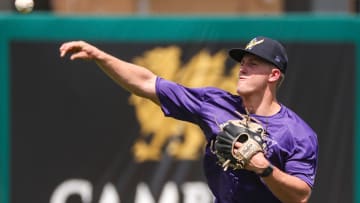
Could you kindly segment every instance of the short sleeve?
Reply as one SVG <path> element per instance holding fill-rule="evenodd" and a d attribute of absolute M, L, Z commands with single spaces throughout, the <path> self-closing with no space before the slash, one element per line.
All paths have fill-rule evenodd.
<path fill-rule="evenodd" d="M 202 88 L 188 88 L 174 82 L 169 81 L 158 77 L 156 83 L 156 93 L 159 99 L 161 108 L 165 115 L 168 116 L 173 117 L 177 119 L 192 122 L 196 122 L 198 118 L 199 112 L 201 108 L 204 91 Z"/>
<path fill-rule="evenodd" d="M 285 171 L 289 174 L 297 177 L 301 179 L 307 183 L 311 187 L 313 187 L 317 166 L 317 162 L 318 150 L 317 139 L 315 134 L 309 134 L 308 132 L 308 136 L 299 136 L 295 138 L 294 143 L 294 149 L 291 154 L 285 165 Z"/>

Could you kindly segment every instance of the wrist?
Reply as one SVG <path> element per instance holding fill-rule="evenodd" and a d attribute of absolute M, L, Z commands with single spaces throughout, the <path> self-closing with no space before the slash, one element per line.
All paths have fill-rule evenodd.
<path fill-rule="evenodd" d="M 257 174 L 258 176 L 262 177 L 266 177 L 270 176 L 273 172 L 274 166 L 270 163 L 263 171 Z"/>

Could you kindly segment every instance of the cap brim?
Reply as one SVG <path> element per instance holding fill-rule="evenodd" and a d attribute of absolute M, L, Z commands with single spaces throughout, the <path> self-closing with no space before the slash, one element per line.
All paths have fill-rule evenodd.
<path fill-rule="evenodd" d="M 229 56 L 236 61 L 241 62 L 242 59 L 245 54 L 251 54 L 259 57 L 262 58 L 262 57 L 255 54 L 249 51 L 239 48 L 234 48 L 229 51 Z"/>

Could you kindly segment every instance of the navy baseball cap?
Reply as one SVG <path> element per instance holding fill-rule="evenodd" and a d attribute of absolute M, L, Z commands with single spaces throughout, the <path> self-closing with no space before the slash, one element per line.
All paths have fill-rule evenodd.
<path fill-rule="evenodd" d="M 251 54 L 259 57 L 268 62 L 269 62 L 279 68 L 281 72 L 285 74 L 287 67 L 288 59 L 287 54 L 285 48 L 277 41 L 266 37 L 262 37 L 260 36 L 253 39 L 247 44 L 245 48 L 234 48 L 229 51 L 229 55 L 235 60 L 239 62 L 241 62 L 242 59 L 245 54 Z"/>

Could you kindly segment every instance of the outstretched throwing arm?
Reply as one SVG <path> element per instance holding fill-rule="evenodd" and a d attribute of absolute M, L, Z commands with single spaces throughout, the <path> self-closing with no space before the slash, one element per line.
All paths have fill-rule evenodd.
<path fill-rule="evenodd" d="M 146 68 L 130 63 L 126 62 L 115 57 L 109 54 L 86 42 L 82 41 L 72 41 L 64 43 L 60 47 L 60 56 L 64 57 L 68 54 L 70 54 L 70 59 L 73 60 L 79 59 L 96 61 L 96 63 L 109 77 L 126 90 L 139 96 L 147 98 L 158 104 L 160 103 L 156 95 L 155 84 L 157 76 Z"/>

